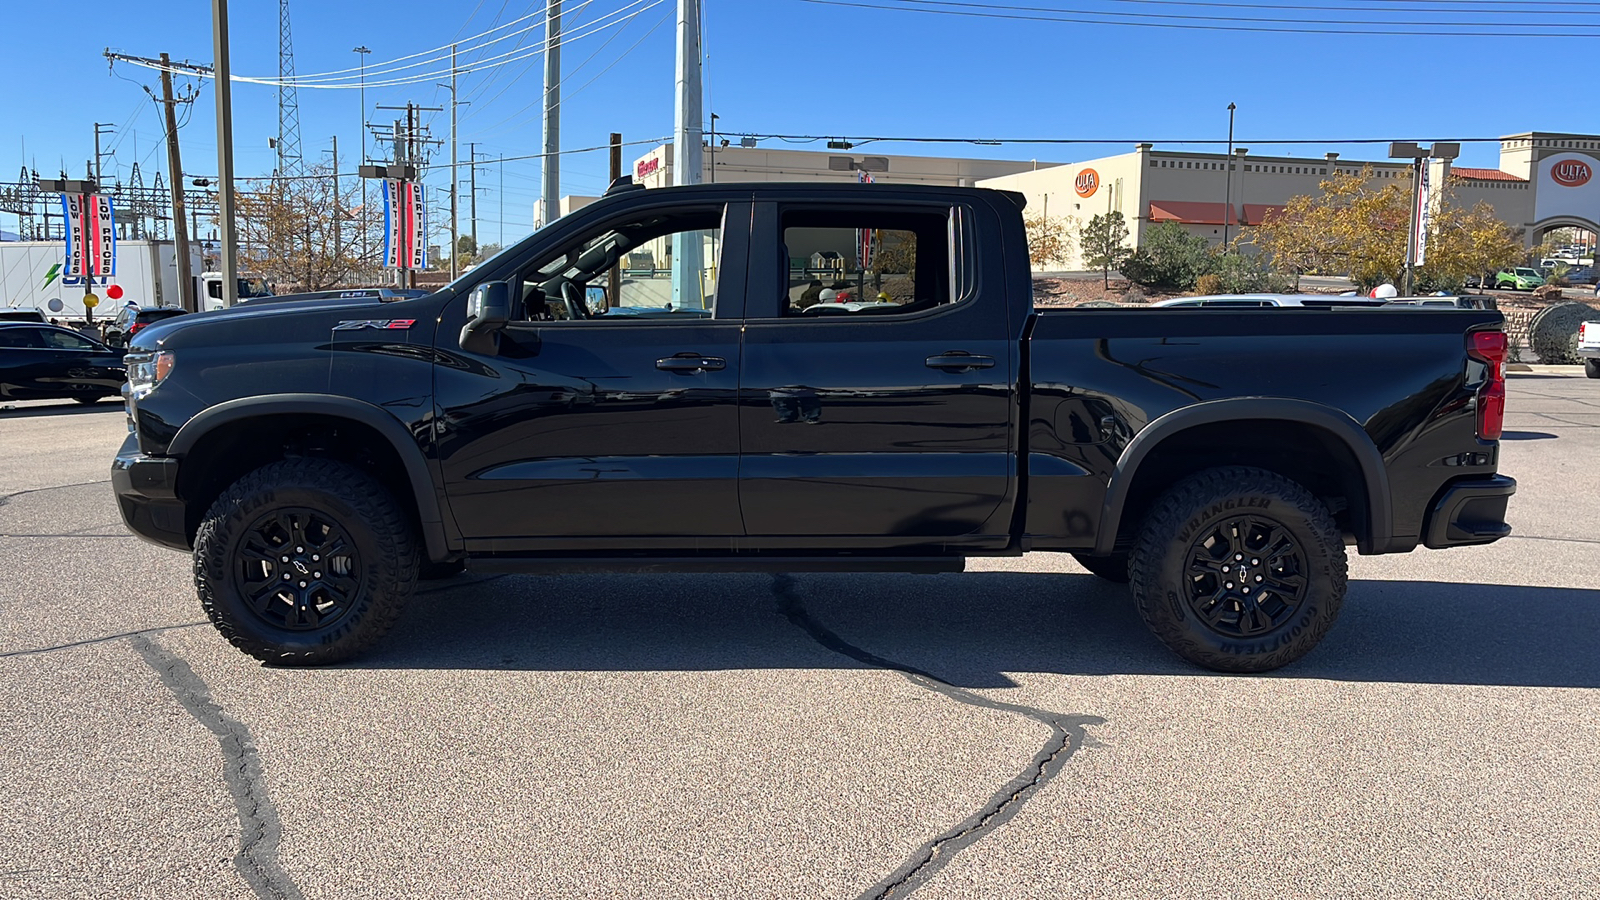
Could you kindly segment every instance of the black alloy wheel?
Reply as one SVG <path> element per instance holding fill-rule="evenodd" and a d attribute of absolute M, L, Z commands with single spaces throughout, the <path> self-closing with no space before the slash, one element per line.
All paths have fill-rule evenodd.
<path fill-rule="evenodd" d="M 1210 669 L 1229 672 L 1264 672 L 1300 659 L 1318 644 L 1337 617 L 1346 590 L 1347 562 L 1342 533 L 1324 504 L 1302 486 L 1276 473 L 1256 468 L 1230 467 L 1206 470 L 1181 481 L 1156 500 L 1131 553 L 1129 567 L 1131 587 L 1139 613 L 1156 637 L 1185 659 Z"/>
<path fill-rule="evenodd" d="M 1272 521 L 1244 515 L 1221 520 L 1204 531 L 1190 547 L 1188 605 L 1208 628 L 1225 637 L 1248 638 L 1269 633 L 1290 619 L 1307 591 L 1304 554 L 1288 530 Z"/>
<path fill-rule="evenodd" d="M 288 666 L 322 665 L 350 659 L 371 647 L 393 626 L 414 590 L 418 576 L 419 553 L 414 524 L 394 496 L 363 470 L 334 460 L 299 458 L 270 463 L 244 476 L 222 493 L 203 516 L 195 537 L 194 572 L 200 603 L 216 628 L 238 649 L 269 664 Z"/>
<path fill-rule="evenodd" d="M 249 527 L 238 549 L 234 574 L 236 591 L 248 599 L 251 611 L 268 625 L 290 631 L 311 631 L 331 625 L 352 611 L 361 588 L 361 560 L 345 530 L 324 513 L 305 508 L 271 510 Z"/>

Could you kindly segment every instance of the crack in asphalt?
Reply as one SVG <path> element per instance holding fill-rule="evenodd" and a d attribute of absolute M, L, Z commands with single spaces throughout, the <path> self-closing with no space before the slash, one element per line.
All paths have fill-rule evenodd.
<path fill-rule="evenodd" d="M 1600 544 L 1600 540 L 1592 539 L 1565 538 L 1561 537 L 1515 534 L 1514 533 L 1506 536 L 1511 539 L 1520 540 L 1552 542 L 1584 544 Z"/>
<path fill-rule="evenodd" d="M 12 651 L 0 652 L 0 658 L 43 654 L 68 649 L 167 631 L 183 629 L 209 624 L 209 622 L 202 621 L 164 626 L 160 626 L 129 632 L 81 640 L 53 646 Z"/>
<path fill-rule="evenodd" d="M 54 486 L 18 491 L 7 494 L 0 495 L 0 507 L 4 506 L 14 498 L 30 494 L 63 489 L 109 483 L 109 478 L 95 481 Z"/>
<path fill-rule="evenodd" d="M 207 685 L 182 658 L 171 653 L 139 634 L 130 643 L 192 717 L 217 736 L 224 760 L 223 777 L 234 800 L 241 829 L 239 850 L 233 860 L 235 868 L 262 900 L 304 900 L 304 895 L 278 863 L 277 855 L 283 829 L 266 789 L 263 765 L 247 726 L 228 716 L 210 696 Z"/>
<path fill-rule="evenodd" d="M 774 574 L 772 592 L 779 602 L 779 612 L 824 648 L 872 666 L 898 672 L 915 684 L 961 704 L 1016 714 L 1050 727 L 1052 735 L 1023 771 L 994 794 L 979 810 L 947 831 L 923 844 L 899 867 L 862 895 L 862 900 L 878 900 L 907 896 L 917 890 L 961 851 L 982 839 L 994 828 L 1010 820 L 1035 793 L 1064 769 L 1067 762 L 1087 744 L 1086 726 L 1105 724 L 1103 717 L 1088 715 L 1067 715 L 996 700 L 962 689 L 927 671 L 877 655 L 848 642 L 815 619 L 803 607 L 790 574 Z"/>

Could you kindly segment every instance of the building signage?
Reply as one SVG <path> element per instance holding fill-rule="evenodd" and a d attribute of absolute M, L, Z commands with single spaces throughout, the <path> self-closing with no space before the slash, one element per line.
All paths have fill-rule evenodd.
<path fill-rule="evenodd" d="M 1100 184 L 1098 173 L 1093 168 L 1085 168 L 1079 172 L 1074 181 L 1074 188 L 1077 195 L 1083 198 L 1092 197 L 1096 192 Z"/>
<path fill-rule="evenodd" d="M 642 179 L 658 171 L 661 165 L 661 158 L 658 156 L 653 156 L 639 162 L 636 167 L 636 178 Z"/>
<path fill-rule="evenodd" d="M 1532 224 L 1547 223 L 1554 219 L 1567 219 L 1582 223 L 1594 223 L 1600 220 L 1600 178 L 1595 178 L 1595 169 L 1600 162 L 1596 157 L 1583 153 L 1563 152 L 1535 162 L 1532 173 L 1533 205 Z"/>
<path fill-rule="evenodd" d="M 1551 177 L 1557 184 L 1568 187 L 1581 187 L 1589 182 L 1593 174 L 1592 166 L 1586 161 L 1574 159 L 1557 161 L 1551 168 Z"/>

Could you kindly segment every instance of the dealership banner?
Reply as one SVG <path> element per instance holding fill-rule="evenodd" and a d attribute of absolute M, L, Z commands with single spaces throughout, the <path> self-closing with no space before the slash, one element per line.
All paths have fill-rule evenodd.
<path fill-rule="evenodd" d="M 1431 227 L 1432 214 L 1432 205 L 1430 201 L 1430 183 L 1429 166 L 1425 164 L 1417 167 L 1420 180 L 1419 188 L 1415 193 L 1414 225 L 1413 225 L 1415 240 L 1412 257 L 1412 265 L 1418 267 L 1425 265 L 1428 232 Z"/>
<path fill-rule="evenodd" d="M 384 239 L 383 266 L 391 268 L 426 269 L 426 242 L 427 236 L 424 186 L 418 182 L 407 182 L 396 179 L 383 179 L 384 218 Z"/>
<path fill-rule="evenodd" d="M 113 202 L 109 196 L 64 193 L 62 199 L 66 243 L 63 276 L 73 278 L 115 276 L 116 244 Z"/>

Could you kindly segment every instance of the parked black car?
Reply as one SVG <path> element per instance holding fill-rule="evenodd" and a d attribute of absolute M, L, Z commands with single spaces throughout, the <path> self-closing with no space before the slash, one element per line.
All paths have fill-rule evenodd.
<path fill-rule="evenodd" d="M 87 404 L 118 394 L 127 379 L 121 353 L 72 330 L 46 324 L 0 322 L 0 399 L 17 400 L 50 399 L 72 399 Z"/>
<path fill-rule="evenodd" d="M 187 311 L 180 307 L 141 307 L 127 306 L 120 311 L 114 320 L 105 327 L 105 341 L 107 345 L 116 348 L 125 347 L 130 339 L 140 331 L 159 322 L 187 314 Z"/>
<path fill-rule="evenodd" d="M 1503 318 L 1496 310 L 1377 308 L 1039 310 L 1034 307 L 1020 194 L 914 185 L 808 184 L 624 187 L 549 225 L 432 295 L 414 299 L 259 303 L 180 319 L 138 334 L 128 357 L 131 432 L 112 464 L 112 487 L 125 523 L 146 540 L 192 553 L 199 604 L 238 649 L 279 666 L 333 663 L 369 649 L 397 619 L 418 581 L 471 567 L 489 571 L 961 571 L 967 558 L 1062 550 L 1105 579 L 1130 583 L 1135 608 L 1162 642 L 1193 663 L 1231 672 L 1272 670 L 1306 654 L 1332 626 L 1346 590 L 1347 548 L 1376 555 L 1489 543 L 1509 534 L 1504 512 L 1516 482 L 1496 473 L 1505 399 Z M 882 276 L 889 301 L 809 315 L 790 258 L 854 253 L 865 233 L 899 256 Z M 606 306 L 699 309 L 700 316 L 612 315 L 585 301 L 631 251 L 674 241 L 676 273 L 624 275 Z"/>

